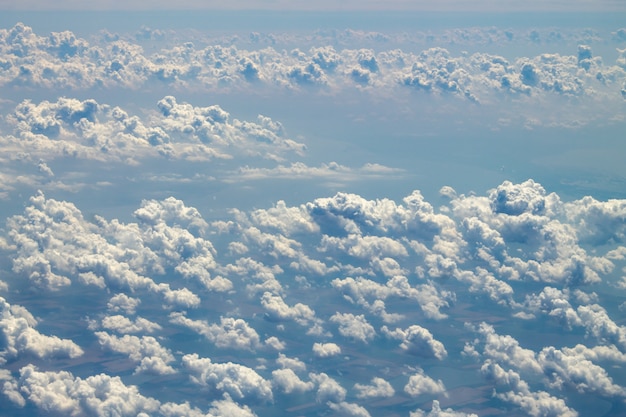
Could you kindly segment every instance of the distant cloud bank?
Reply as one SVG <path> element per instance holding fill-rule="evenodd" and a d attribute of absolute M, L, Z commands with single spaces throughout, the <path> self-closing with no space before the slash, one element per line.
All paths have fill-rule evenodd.
<path fill-rule="evenodd" d="M 80 89 L 121 87 L 139 89 L 155 83 L 176 89 L 199 88 L 208 91 L 219 88 L 254 90 L 269 87 L 289 90 L 307 88 L 329 91 L 408 88 L 429 95 L 448 95 L 478 103 L 509 98 L 530 98 L 547 95 L 615 100 L 620 97 L 626 81 L 626 58 L 622 49 L 616 62 L 604 62 L 601 56 L 594 56 L 591 46 L 581 44 L 568 55 L 551 53 L 512 59 L 486 53 L 454 54 L 443 48 L 430 48 L 418 53 L 412 51 L 336 48 L 324 44 L 305 49 L 280 50 L 268 45 L 260 49 L 240 49 L 232 44 L 196 46 L 190 41 L 153 53 L 146 53 L 139 44 L 113 36 L 101 43 L 91 43 L 67 31 L 40 36 L 22 23 L 0 31 L 0 85 L 13 88 L 47 88 Z M 473 31 L 468 35 L 486 39 L 495 35 Z M 621 31 L 616 31 L 614 41 L 619 42 Z"/>

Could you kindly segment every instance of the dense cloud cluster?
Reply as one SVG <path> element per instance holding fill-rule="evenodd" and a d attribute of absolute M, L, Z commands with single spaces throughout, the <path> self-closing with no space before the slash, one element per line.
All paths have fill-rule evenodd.
<path fill-rule="evenodd" d="M 13 135 L 2 137 L 2 147 L 20 150 L 28 159 L 68 157 L 101 161 L 112 161 L 137 164 L 139 160 L 149 157 L 203 161 L 232 158 L 233 155 L 280 160 L 285 153 L 302 154 L 305 146 L 286 137 L 284 130 L 280 123 L 260 115 L 257 122 L 249 122 L 231 118 L 229 114 L 218 106 L 196 107 L 187 103 L 178 103 L 173 96 L 166 96 L 157 103 L 158 112 L 143 120 L 135 115 L 130 115 L 120 107 L 101 104 L 92 99 L 82 100 L 61 97 L 55 102 L 43 101 L 37 104 L 27 100 L 19 104 L 7 118 L 8 124 L 13 130 Z M 39 161 L 39 171 L 48 176 L 54 175 L 45 162 Z"/>
<path fill-rule="evenodd" d="M 252 90 L 265 86 L 289 89 L 314 88 L 329 91 L 366 88 L 389 89 L 401 86 L 435 95 L 451 95 L 474 102 L 493 100 L 503 94 L 508 97 L 554 95 L 573 97 L 584 96 L 619 99 L 626 77 L 626 72 L 619 58 L 614 64 L 594 55 L 589 44 L 600 39 L 592 34 L 580 37 L 581 44 L 567 56 L 554 53 L 513 59 L 486 53 L 454 54 L 441 47 L 427 47 L 420 53 L 399 49 L 379 49 L 342 46 L 341 38 L 351 39 L 350 45 L 367 44 L 368 35 L 356 32 L 337 34 L 333 40 L 320 36 L 313 39 L 318 42 L 307 50 L 284 48 L 262 41 L 238 47 L 231 43 L 196 46 L 193 42 L 184 42 L 148 54 L 138 43 L 115 36 L 93 44 L 68 32 L 54 32 L 48 36 L 37 35 L 30 27 L 20 23 L 0 31 L 0 86 L 84 89 L 88 88 L 119 87 L 136 89 L 155 83 L 178 89 L 195 88 L 206 90 L 229 88 Z M 481 45 L 481 38 L 493 37 L 495 31 L 461 30 L 448 35 L 442 44 L 457 45 L 461 38 L 465 44 Z M 502 32 L 500 42 L 510 42 L 513 35 Z M 537 31 L 532 42 L 539 43 L 541 36 Z"/>
<path fill-rule="evenodd" d="M 105 32 L 86 40 L 67 30 L 44 36 L 19 23 L 0 31 L 0 111 L 0 197 L 7 220 L 0 227 L 0 410 L 11 415 L 253 417 L 296 415 L 475 417 L 486 413 L 519 416 L 623 415 L 626 411 L 626 327 L 620 318 L 626 309 L 626 201 L 585 197 L 566 201 L 534 180 L 497 182 L 486 192 L 462 194 L 450 187 L 441 188 L 438 202 L 416 189 L 401 199 L 364 197 L 351 190 L 314 195 L 296 188 L 315 183 L 333 184 L 414 178 L 416 173 L 352 156 L 361 138 L 345 140 L 346 149 L 318 149 L 322 158 L 312 162 L 306 148 L 340 139 L 319 133 L 305 144 L 292 138 L 281 123 L 262 114 L 252 121 L 240 120 L 213 102 L 212 98 L 276 100 L 302 105 L 301 116 L 317 130 L 327 132 L 316 100 L 332 109 L 366 98 L 366 103 L 344 110 L 348 122 L 374 126 L 380 143 L 363 145 L 368 159 L 384 145 L 393 148 L 395 120 L 425 110 L 445 114 L 445 125 L 457 123 L 449 117 L 458 108 L 482 114 L 496 108 L 489 127 L 507 126 L 518 108 L 531 129 L 534 115 L 559 102 L 546 118 L 575 109 L 562 124 L 582 123 L 587 109 L 604 122 L 621 121 L 626 89 L 626 29 L 603 35 L 595 30 L 470 28 L 427 32 L 385 33 L 351 30 L 213 36 L 143 28 L 133 36 Z M 216 200 L 224 193 L 265 193 L 268 178 L 277 180 L 264 201 L 228 210 Z M 422 116 L 410 126 L 418 139 L 432 142 Z M 101 197 L 79 193 L 86 188 L 115 190 Z M 617 59 L 599 56 L 616 45 Z M 248 112 L 253 100 L 231 110 Z M 128 209 L 129 193 L 136 194 L 132 208 Z"/>
<path fill-rule="evenodd" d="M 626 364 L 626 329 L 612 318 L 618 306 L 601 307 L 597 291 L 624 289 L 624 279 L 616 272 L 625 265 L 621 246 L 625 212 L 620 201 L 579 200 L 566 203 L 533 180 L 520 183 L 505 182 L 483 195 L 458 195 L 448 187 L 442 191 L 449 202 L 437 209 L 416 190 L 399 203 L 387 199 L 369 200 L 358 195 L 342 193 L 291 207 L 280 201 L 273 208 L 232 212 L 232 218 L 207 223 L 199 211 L 174 198 L 145 201 L 129 223 L 97 217 L 88 220 L 74 204 L 34 195 L 22 214 L 11 217 L 0 247 L 13 264 L 3 292 L 19 300 L 21 283 L 28 281 L 32 292 L 76 296 L 91 294 L 91 306 L 81 306 L 83 326 L 96 343 L 40 333 L 34 327 L 47 324 L 46 318 L 36 319 L 38 306 L 4 302 L 1 324 L 4 336 L 2 392 L 15 407 L 30 403 L 47 410 L 77 414 L 116 409 L 119 415 L 197 413 L 231 407 L 243 415 L 266 415 L 271 406 L 293 395 L 306 397 L 312 414 L 324 409 L 344 415 L 366 416 L 386 410 L 376 399 L 399 398 L 432 401 L 432 411 L 404 409 L 414 415 L 472 415 L 472 406 L 441 409 L 440 400 L 449 404 L 454 378 L 436 371 L 448 361 L 462 361 L 495 390 L 493 407 L 511 404 L 530 415 L 578 415 L 569 392 L 598 396 L 609 400 L 626 398 L 626 393 L 609 364 Z M 572 344 L 525 346 L 498 324 L 502 318 L 568 332 Z M 139 381 L 145 375 L 174 378 L 183 390 L 202 390 L 214 402 L 204 405 L 191 398 L 185 404 L 155 400 Z M 127 371 L 115 376 L 45 370 L 49 361 L 78 358 L 87 354 L 113 354 L 114 368 Z M 383 361 L 376 373 L 342 373 L 359 368 L 362 361 Z M 589 224 L 615 223 L 609 234 L 601 229 L 593 236 Z M 376 353 L 380 348 L 402 359 L 390 363 Z M 591 253 L 583 245 L 590 240 L 604 243 Z M 316 361 L 302 361 L 302 355 L 312 355 Z M 96 394 L 98 402 L 84 399 Z"/>

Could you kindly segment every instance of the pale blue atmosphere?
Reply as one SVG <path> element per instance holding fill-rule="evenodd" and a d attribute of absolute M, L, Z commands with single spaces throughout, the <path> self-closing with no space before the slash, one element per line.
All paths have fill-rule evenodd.
<path fill-rule="evenodd" d="M 133 1 L 98 11 L 80 9 L 61 1 L 55 11 L 33 0 L 20 9 L 0 3 L 0 125 L 0 416 L 446 416 L 626 416 L 626 145 L 626 27 L 617 3 L 599 2 L 595 8 L 578 0 L 567 14 L 559 4 L 506 7 L 477 2 L 479 13 L 464 13 L 464 2 L 443 2 L 440 8 L 368 2 L 339 11 L 322 2 L 315 10 L 271 4 L 258 10 L 242 1 L 228 10 L 197 10 L 191 1 L 176 10 L 139 11 Z"/>

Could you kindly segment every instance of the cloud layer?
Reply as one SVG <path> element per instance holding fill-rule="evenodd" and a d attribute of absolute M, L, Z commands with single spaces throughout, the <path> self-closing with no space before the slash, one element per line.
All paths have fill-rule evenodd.
<path fill-rule="evenodd" d="M 457 360 L 476 365 L 475 382 L 494 386 L 493 407 L 511 404 L 532 415 L 576 415 L 570 390 L 614 402 L 626 396 L 609 364 L 626 363 L 626 329 L 613 319 L 617 307 L 598 305 L 605 287 L 620 292 L 626 285 L 619 271 L 625 265 L 620 249 L 624 214 L 619 201 L 578 200 L 567 203 L 532 180 L 521 183 L 504 182 L 484 195 L 459 195 L 446 187 L 447 204 L 436 209 L 416 190 L 399 203 L 389 200 L 370 200 L 354 194 L 340 194 L 291 208 L 281 201 L 271 208 L 232 213 L 232 220 L 207 222 L 197 210 L 174 198 L 146 201 L 134 213 L 134 222 L 85 217 L 76 205 L 35 194 L 22 214 L 11 217 L 2 240 L 3 253 L 12 260 L 12 277 L 5 282 L 6 294 L 21 299 L 13 290 L 26 280 L 37 294 L 92 294 L 91 306 L 81 305 L 84 329 L 97 343 L 37 332 L 36 326 L 47 325 L 46 319 L 35 319 L 36 305 L 5 304 L 1 326 L 6 342 L 1 358 L 9 370 L 3 373 L 5 398 L 17 407 L 27 403 L 58 412 L 89 413 L 88 407 L 118 407 L 117 400 L 133 394 L 137 401 L 125 404 L 120 414 L 139 412 L 167 414 L 170 410 L 199 407 L 192 399 L 177 404 L 156 400 L 148 387 L 131 383 L 144 375 L 167 377 L 210 394 L 216 407 L 234 407 L 240 412 L 265 414 L 269 407 L 293 394 L 314 400 L 311 412 L 325 408 L 350 415 L 367 415 L 387 409 L 369 401 L 387 397 L 447 400 L 453 379 L 437 374 L 436 368 Z M 571 344 L 527 347 L 498 324 L 500 320 L 539 324 L 538 332 L 564 331 Z M 49 363 L 94 355 L 111 354 L 122 374 L 74 374 L 45 369 Z M 329 371 L 353 369 L 361 361 L 386 361 L 379 373 L 348 377 Z M 87 407 L 81 398 L 106 379 L 110 392 Z M 417 415 L 471 414 L 472 408 L 443 411 L 436 401 L 431 411 L 411 410 Z M 585 241 L 603 242 L 602 251 L 587 251 Z M 389 362 L 376 352 L 393 350 L 399 359 Z M 588 224 L 614 224 L 611 235 Z M 317 358 L 313 362 L 297 359 L 304 354 Z M 471 300 L 479 300 L 470 311 L 465 306 Z M 498 311 L 497 321 L 483 318 Z M 422 368 L 411 366 L 419 356 Z M 463 347 L 452 340 L 468 340 Z"/>

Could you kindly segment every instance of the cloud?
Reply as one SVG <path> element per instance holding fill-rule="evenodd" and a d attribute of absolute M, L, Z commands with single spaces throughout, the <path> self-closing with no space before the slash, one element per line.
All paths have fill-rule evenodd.
<path fill-rule="evenodd" d="M 445 393 L 446 389 L 442 381 L 440 380 L 436 381 L 424 374 L 423 370 L 418 369 L 417 373 L 410 376 L 408 383 L 404 386 L 404 391 L 412 397 L 429 394 L 434 395 Z"/>
<path fill-rule="evenodd" d="M 265 292 L 261 298 L 261 304 L 266 310 L 269 318 L 275 320 L 293 320 L 302 325 L 307 325 L 311 322 L 315 322 L 315 312 L 309 307 L 301 303 L 298 303 L 292 307 L 289 307 L 280 296 Z"/>
<path fill-rule="evenodd" d="M 2 383 L 2 392 L 11 402 L 19 407 L 23 407 L 26 405 L 26 401 L 22 395 L 19 391 L 18 383 L 16 379 L 12 376 L 10 371 L 6 369 L 2 369 L 0 372 L 0 383 Z"/>
<path fill-rule="evenodd" d="M 537 417 L 547 415 L 556 415 L 570 417 L 575 417 L 579 414 L 574 410 L 568 407 L 563 399 L 552 396 L 544 391 L 531 391 L 527 383 L 521 379 L 519 374 L 512 370 L 506 371 L 496 363 L 487 360 L 481 369 L 483 373 L 494 379 L 497 385 L 511 390 L 500 393 L 496 393 L 496 397 L 500 399 L 511 403 L 519 407 L 530 416 Z"/>
<path fill-rule="evenodd" d="M 124 312 L 128 314 L 135 314 L 137 307 L 141 304 L 141 300 L 137 298 L 130 297 L 125 294 L 122 293 L 112 296 L 107 305 L 108 309 L 113 312 Z"/>
<path fill-rule="evenodd" d="M 294 371 L 306 371 L 306 366 L 304 362 L 297 358 L 290 358 L 285 355 L 280 353 L 277 359 L 276 358 L 276 363 L 284 369 L 290 369 Z"/>
<path fill-rule="evenodd" d="M 292 369 L 286 368 L 272 371 L 272 384 L 286 394 L 290 394 L 296 392 L 303 393 L 312 390 L 314 386 L 313 382 L 305 382 L 300 379 Z"/>
<path fill-rule="evenodd" d="M 409 354 L 426 357 L 433 357 L 443 361 L 447 356 L 447 352 L 443 344 L 434 338 L 430 331 L 418 325 L 411 325 L 405 330 L 398 328 L 392 331 L 387 328 L 387 326 L 383 326 L 381 330 L 386 336 L 395 339 L 401 340 L 400 347 Z"/>
<path fill-rule="evenodd" d="M 122 315 L 115 315 L 113 316 L 107 316 L 102 319 L 102 326 L 104 329 L 113 330 L 119 333 L 125 334 L 132 333 L 152 333 L 163 328 L 158 324 L 141 317 L 137 317 L 134 321 Z"/>
<path fill-rule="evenodd" d="M 313 353 L 316 357 L 325 358 L 335 356 L 341 353 L 341 347 L 334 343 L 321 343 L 315 342 L 312 348 Z"/>
<path fill-rule="evenodd" d="M 541 374 L 543 369 L 537 360 L 535 352 L 529 349 L 522 348 L 517 340 L 509 335 L 501 335 L 497 334 L 492 326 L 486 323 L 481 323 L 477 330 L 484 339 L 484 355 L 498 362 L 536 373 Z"/>
<path fill-rule="evenodd" d="M 330 283 L 334 288 L 341 290 L 345 298 L 352 302 L 362 306 L 374 313 L 380 314 L 384 322 L 391 322 L 399 320 L 402 316 L 398 314 L 390 314 L 385 311 L 383 300 L 393 297 L 401 299 L 408 298 L 416 300 L 426 316 L 433 319 L 442 319 L 448 317 L 439 310 L 449 306 L 449 301 L 453 300 L 453 295 L 448 292 L 439 290 L 430 282 L 426 284 L 411 286 L 406 276 L 400 275 L 394 275 L 384 285 L 380 283 L 361 277 L 353 278 L 349 277 L 342 279 L 336 278 Z M 395 261 L 386 257 L 385 262 Z M 374 298 L 373 302 L 369 301 Z"/>
<path fill-rule="evenodd" d="M 370 417 L 370 413 L 363 407 L 355 403 L 350 403 L 343 401 L 339 403 L 329 402 L 329 408 L 340 415 L 359 417 Z"/>
<path fill-rule="evenodd" d="M 593 336 L 603 342 L 607 342 L 619 346 L 622 350 L 626 350 L 626 327 L 620 326 L 613 321 L 603 307 L 597 304 L 583 305 L 578 307 L 577 312 L 588 334 Z"/>
<path fill-rule="evenodd" d="M 531 180 L 529 180 L 521 184 L 516 184 L 506 181 L 490 193 L 491 207 L 495 213 L 502 213 L 512 215 L 520 215 L 524 213 L 542 214 L 551 207 L 550 203 L 546 201 L 545 189 L 540 185 Z M 554 200 L 557 195 L 553 194 L 547 197 Z"/>
<path fill-rule="evenodd" d="M 323 403 L 328 402 L 339 403 L 343 402 L 346 396 L 347 392 L 338 382 L 324 373 L 310 373 L 309 376 L 310 380 L 316 384 L 317 388 L 316 398 L 318 403 Z"/>
<path fill-rule="evenodd" d="M 0 297 L 0 330 L 4 338 L 3 348 L 0 352 L 0 363 L 6 363 L 7 359 L 13 359 L 19 356 L 31 354 L 39 358 L 76 358 L 84 354 L 83 349 L 71 340 L 67 339 L 62 339 L 56 336 L 47 336 L 36 330 L 37 320 L 23 307 L 16 305 L 10 305 L 4 298 Z"/>
<path fill-rule="evenodd" d="M 230 159 L 236 156 L 241 157 L 280 160 L 287 154 L 304 155 L 305 146 L 287 137 L 283 125 L 265 116 L 259 115 L 255 123 L 233 118 L 219 106 L 196 107 L 188 103 L 178 103 L 174 96 L 166 96 L 158 102 L 156 106 L 160 113 L 153 112 L 144 118 L 129 114 L 121 108 L 98 103 L 93 99 L 82 100 L 62 97 L 55 102 L 44 101 L 37 103 L 28 100 L 21 102 L 7 118 L 16 136 L 3 137 L 2 145 L 22 150 L 26 155 L 51 160 L 71 156 L 76 159 L 83 159 L 106 162 L 118 162 L 135 165 L 141 160 L 154 158 L 195 162 L 204 162 L 215 159 Z M 38 165 L 39 172 L 50 179 L 55 174 L 41 159 Z"/>
<path fill-rule="evenodd" d="M 140 44 L 142 39 L 126 40 L 115 36 L 87 41 L 70 32 L 54 32 L 48 36 L 38 36 L 29 26 L 19 23 L 12 28 L 0 31 L 0 56 L 6 57 L 0 84 L 22 89 L 37 88 L 83 91 L 92 88 L 121 89 L 139 89 L 151 87 L 171 91 L 221 91 L 225 88 L 240 92 L 263 94 L 269 91 L 288 91 L 303 95 L 367 91 L 373 95 L 398 96 L 397 91 L 406 88 L 411 94 L 450 99 L 496 109 L 498 114 L 506 114 L 513 97 L 515 106 L 525 110 L 511 116 L 525 121 L 536 117 L 542 123 L 558 123 L 545 99 L 580 98 L 568 120 L 583 122 L 615 113 L 616 104 L 622 101 L 621 91 L 626 75 L 619 61 L 614 65 L 593 54 L 589 40 L 610 42 L 611 40 L 566 28 L 555 35 L 555 30 L 538 28 L 529 34 L 520 29 L 474 28 L 384 34 L 358 30 L 297 35 L 276 33 L 254 36 L 238 49 L 228 37 L 201 39 L 195 43 L 182 38 L 179 44 L 168 44 L 154 53 L 147 52 Z M 475 48 L 558 41 L 572 49 L 561 54 L 551 53 L 509 58 L 482 52 L 452 54 L 459 45 Z M 161 107 L 186 118 L 177 133 L 207 139 L 226 138 L 229 134 L 213 135 L 220 124 L 204 123 L 204 119 L 209 112 L 218 117 L 225 115 L 215 108 L 205 108 L 207 114 L 200 111 L 195 120 L 189 118 L 190 113 L 176 103 L 165 101 Z M 165 154 L 172 153 L 186 157 L 215 158 L 225 155 L 214 148 L 199 146 L 166 146 L 159 149 Z M 261 118 L 251 130 L 245 123 L 237 126 L 263 141 L 272 142 L 276 132 Z M 156 144 L 167 138 L 167 129 L 151 128 L 148 138 Z M 300 144 L 281 140 L 281 145 L 292 150 L 301 150 Z M 53 123 L 40 125 L 52 133 L 60 127 Z M 280 154 L 259 150 L 259 154 L 280 159 Z M 312 45 L 308 50 L 294 49 L 293 45 Z M 545 107 L 546 114 L 539 113 L 533 104 Z M 619 41 L 619 30 L 613 34 L 613 41 Z M 388 49 L 390 45 L 400 45 L 402 49 Z M 420 52 L 413 52 L 417 46 L 426 48 Z M 371 43 L 377 48 L 361 48 Z M 597 106 L 602 99 L 607 105 Z M 569 46 L 578 43 L 579 48 Z"/>
<path fill-rule="evenodd" d="M 601 244 L 607 242 L 623 242 L 625 237 L 626 228 L 623 221 L 626 217 L 626 204 L 621 200 L 612 199 L 607 201 L 602 202 L 588 196 L 580 200 L 564 204 L 567 208 L 568 221 L 577 226 L 577 234 L 580 240 L 584 242 L 589 242 L 593 244 Z"/>
<path fill-rule="evenodd" d="M 140 415 L 144 413 L 151 415 L 159 410 L 159 401 L 140 394 L 136 386 L 125 385 L 119 377 L 113 377 L 103 374 L 91 376 L 85 379 L 77 377 L 66 371 L 53 372 L 49 371 L 39 371 L 34 365 L 28 365 L 20 369 L 19 386 L 23 396 L 43 410 L 66 415 Z"/>
<path fill-rule="evenodd" d="M 140 337 L 129 335 L 125 335 L 120 337 L 103 332 L 95 332 L 95 335 L 103 348 L 116 352 L 127 354 L 130 359 L 139 365 L 135 368 L 135 373 L 141 373 L 145 372 L 160 375 L 174 374 L 176 371 L 168 364 L 174 361 L 174 357 L 169 349 L 162 347 L 160 343 L 152 336 L 144 336 Z"/>
<path fill-rule="evenodd" d="M 364 315 L 354 315 L 350 313 L 337 313 L 330 317 L 329 321 L 338 324 L 339 328 L 338 329 L 339 333 L 343 336 L 366 343 L 372 340 L 377 335 L 372 325 L 367 322 Z"/>
<path fill-rule="evenodd" d="M 230 362 L 226 363 L 214 363 L 208 358 L 201 358 L 196 354 L 188 354 L 182 357 L 183 366 L 189 371 L 192 382 L 202 386 L 207 386 L 224 392 L 237 399 L 250 398 L 262 401 L 269 402 L 273 402 L 273 395 L 270 382 L 264 379 L 252 369 L 245 366 Z"/>
<path fill-rule="evenodd" d="M 353 168 L 335 163 L 337 162 L 324 163 L 317 167 L 310 167 L 302 162 L 293 162 L 290 166 L 281 165 L 271 168 L 260 168 L 244 166 L 233 172 L 225 176 L 225 182 L 234 182 L 271 179 L 293 180 L 310 179 L 319 179 L 334 183 L 338 182 L 348 182 L 360 180 L 364 178 L 377 179 L 383 178 L 387 179 L 392 178 L 398 178 L 402 176 L 403 170 L 384 166 L 376 164 L 367 164 L 359 168 Z"/>
<path fill-rule="evenodd" d="M 531 415 L 545 415 L 550 412 L 573 416 L 578 414 L 568 407 L 562 399 L 553 397 L 546 391 L 531 391 L 529 386 L 515 369 L 527 375 L 542 376 L 546 388 L 562 392 L 571 387 L 581 393 L 593 392 L 605 397 L 624 397 L 626 391 L 620 386 L 614 383 L 606 370 L 591 361 L 611 360 L 620 362 L 624 360 L 623 355 L 613 346 L 599 346 L 594 348 L 578 345 L 574 348 L 557 349 L 551 346 L 545 347 L 538 353 L 520 347 L 518 342 L 510 336 L 496 335 L 492 327 L 482 324 L 479 330 L 486 338 L 482 354 L 486 359 L 481 369 L 483 373 L 493 379 L 496 385 L 510 390 L 506 392 L 498 393 L 497 397 L 521 406 Z M 469 354 L 474 349 L 465 349 Z M 478 357 L 479 353 L 475 351 L 473 356 Z M 513 367 L 507 371 L 504 366 Z"/>
<path fill-rule="evenodd" d="M 164 378 L 183 385 L 188 380 L 211 393 L 205 406 L 252 414 L 251 406 L 297 395 L 310 402 L 316 400 L 329 411 L 362 415 L 387 411 L 385 399 L 397 396 L 445 395 L 450 380 L 433 378 L 407 365 L 413 355 L 444 364 L 458 359 L 463 365 L 478 363 L 482 370 L 474 378 L 486 378 L 495 389 L 494 408 L 519 407 L 529 414 L 554 411 L 572 415 L 572 392 L 614 401 L 626 396 L 612 367 L 625 363 L 626 332 L 615 317 L 619 305 L 605 304 L 604 283 L 618 285 L 623 262 L 618 232 L 596 234 L 604 243 L 595 247 L 592 239 L 580 240 L 589 227 L 582 219 L 619 223 L 620 204 L 580 199 L 582 210 L 531 180 L 516 184 L 506 182 L 480 195 L 447 191 L 445 205 L 436 209 L 420 192 L 412 192 L 399 202 L 344 193 L 293 206 L 281 202 L 267 209 L 235 210 L 209 223 L 196 209 L 175 198 L 143 201 L 126 221 L 84 214 L 76 205 L 37 194 L 6 225 L 0 248 L 14 270 L 7 275 L 6 297 L 21 297 L 19 304 L 32 307 L 16 288 L 26 284 L 35 296 L 51 289 L 50 306 L 67 297 L 90 294 L 77 325 L 81 346 L 58 335 L 43 336 L 43 329 L 55 329 L 37 305 L 38 319 L 16 304 L 5 304 L 1 328 L 8 342 L 1 356 L 7 361 L 27 361 L 47 372 L 85 352 L 114 358 L 107 370 L 120 369 L 124 384 L 149 378 Z M 407 354 L 386 362 L 378 378 L 369 373 L 351 375 L 348 394 L 345 375 L 330 373 L 324 366 L 344 360 L 374 359 L 380 349 L 378 334 Z M 562 328 L 572 343 L 534 348 L 515 329 L 539 322 L 538 334 Z M 2 373 L 0 387 L 11 403 L 41 407 L 27 396 L 16 374 Z M 456 337 L 467 342 L 461 356 L 436 338 L 447 318 L 457 319 L 461 313 L 470 324 L 445 330 L 446 343 Z M 163 414 L 211 415 L 191 402 L 161 404 Z M 334 343 L 325 325 L 330 325 L 351 348 Z M 316 272 L 302 269 L 303 258 L 325 265 Z M 171 335 L 192 335 L 183 349 Z M 221 278 L 230 283 L 223 292 L 211 284 Z M 332 300 L 334 307 L 320 309 L 319 299 Z M 464 413 L 442 410 L 433 404 L 431 414 Z M 407 374 L 401 388 L 395 387 L 396 375 Z M 291 334 L 294 325 L 307 326 L 299 335 Z M 487 321 L 496 308 L 500 322 Z M 200 357 L 206 346 L 211 350 L 211 359 Z M 71 378 L 90 378 L 89 372 L 82 371 Z M 81 342 L 90 338 L 100 343 L 90 347 Z M 510 336 L 499 331 L 511 325 Z M 140 386 L 153 396 L 150 384 Z"/>
<path fill-rule="evenodd" d="M 353 386 L 356 392 L 356 397 L 360 399 L 381 398 L 386 398 L 395 396 L 395 391 L 389 382 L 379 377 L 374 377 L 371 381 L 370 385 L 360 384 L 358 383 Z"/>
<path fill-rule="evenodd" d="M 607 371 L 584 357 L 574 350 L 560 350 L 553 347 L 546 347 L 538 354 L 538 360 L 544 369 L 544 373 L 548 375 L 552 384 L 560 389 L 565 385 L 571 386 L 579 392 L 595 392 L 607 397 L 626 397 L 626 389 L 614 383 L 608 375 Z"/>
<path fill-rule="evenodd" d="M 233 401 L 228 395 L 229 394 L 224 394 L 224 399 L 222 400 L 213 401 L 211 409 L 209 411 L 209 415 L 217 417 L 222 416 L 245 417 L 253 417 L 256 415 L 248 406 L 244 405 L 242 406 Z"/>
<path fill-rule="evenodd" d="M 419 409 L 414 412 L 410 412 L 410 417 L 477 417 L 477 414 L 471 413 L 457 412 L 449 408 L 442 411 L 438 400 L 433 400 L 432 404 L 432 408 L 430 412 L 426 413 L 425 411 Z"/>
<path fill-rule="evenodd" d="M 566 293 L 553 287 L 547 286 L 538 294 L 531 294 L 526 296 L 525 306 L 534 314 L 544 314 L 554 319 L 560 325 L 564 325 L 570 330 L 573 326 L 583 325 L 576 311 L 571 305 L 568 299 L 570 297 Z"/>
<path fill-rule="evenodd" d="M 204 336 L 217 347 L 223 349 L 234 349 L 254 351 L 256 349 L 261 347 L 260 338 L 258 334 L 245 320 L 228 317 L 220 317 L 220 323 L 209 324 L 207 321 L 190 319 L 180 312 L 174 312 L 170 314 L 170 323 L 184 326 Z"/>

